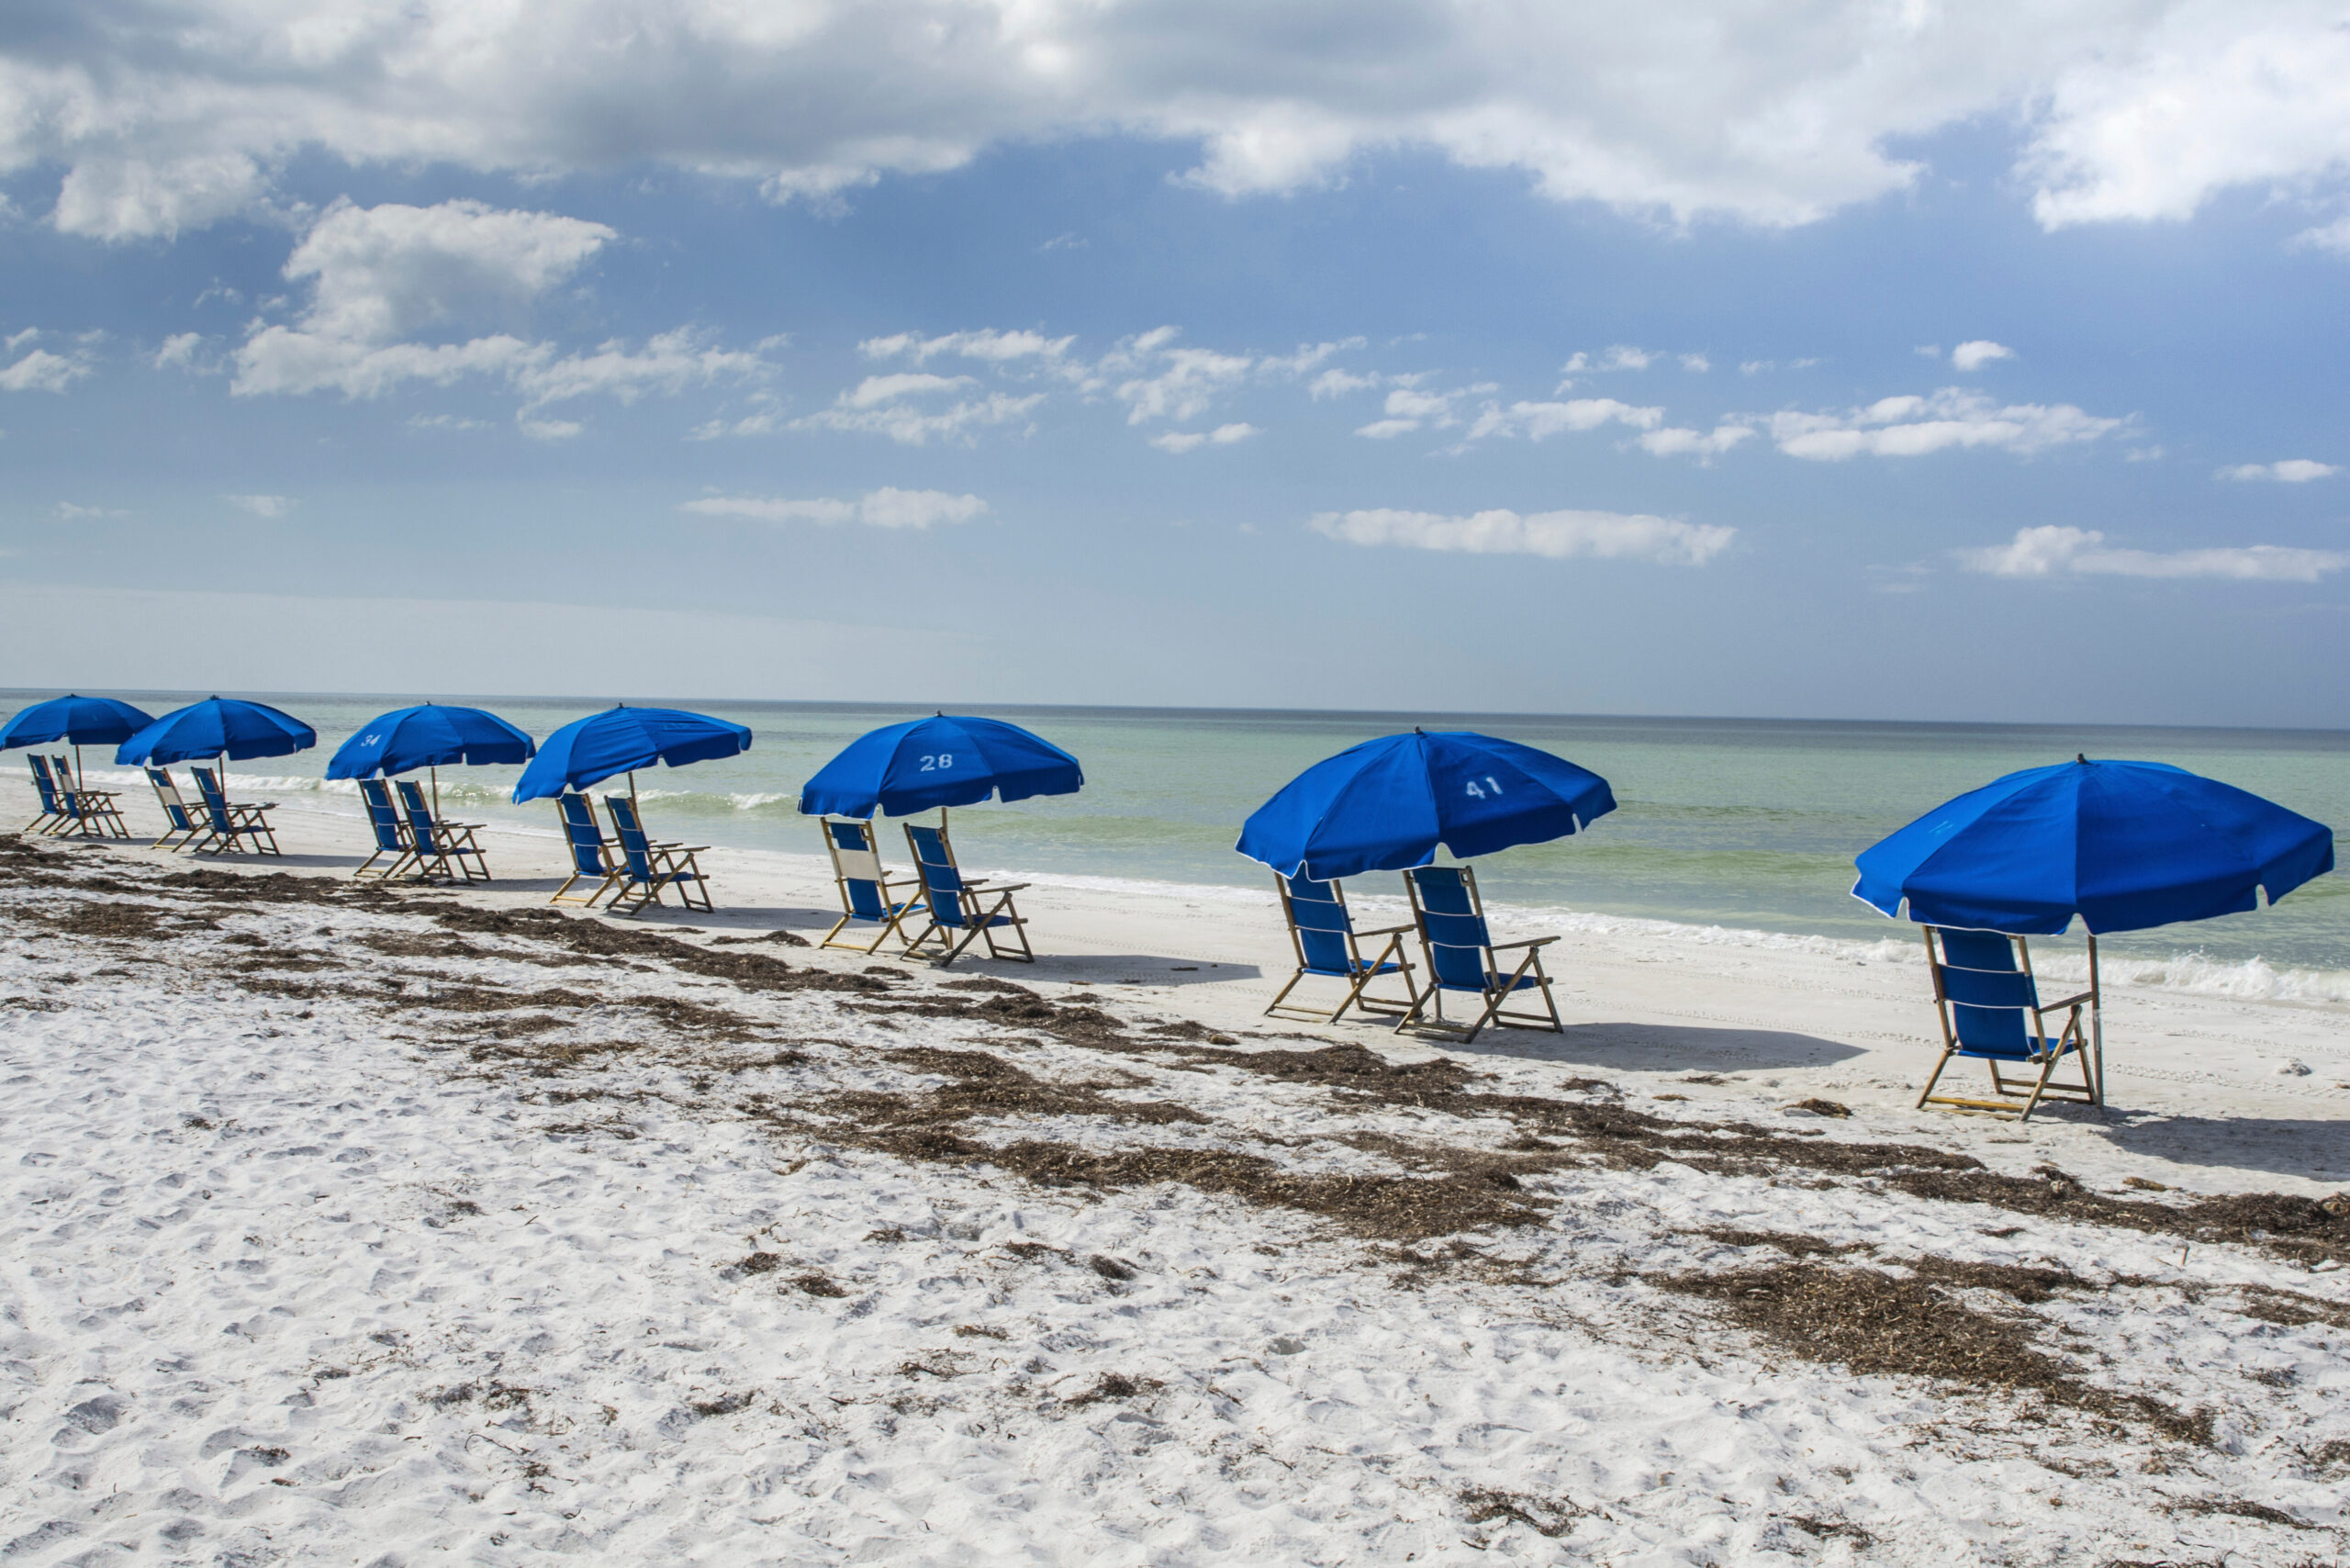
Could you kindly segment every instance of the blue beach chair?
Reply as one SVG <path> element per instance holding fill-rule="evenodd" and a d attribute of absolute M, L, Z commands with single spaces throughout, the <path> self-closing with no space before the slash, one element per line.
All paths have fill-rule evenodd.
<path fill-rule="evenodd" d="M 50 760 L 60 802 L 65 807 L 74 824 L 73 831 L 86 836 L 109 836 L 127 839 L 130 834 L 116 803 L 118 797 L 114 792 L 88 788 L 65 756 L 52 756 Z"/>
<path fill-rule="evenodd" d="M 200 854 L 223 846 L 228 852 L 236 852 L 241 840 L 251 840 L 254 853 L 282 855 L 264 812 L 275 803 L 233 804 L 228 801 L 215 772 L 207 767 L 191 767 L 190 772 L 196 784 L 206 821 L 209 823 L 209 837 L 194 848 Z"/>
<path fill-rule="evenodd" d="M 150 846 L 176 852 L 208 840 L 208 821 L 188 807 L 166 767 L 149 766 L 143 769 L 156 795 L 166 823 L 166 832 Z"/>
<path fill-rule="evenodd" d="M 1277 876 L 1277 884 L 1297 960 L 1296 971 L 1264 1011 L 1266 1015 L 1281 1014 L 1336 1024 L 1351 1006 L 1364 1013 L 1395 1016 L 1408 1013 L 1415 994 L 1403 939 L 1416 929 L 1412 924 L 1359 933 L 1353 928 L 1341 885 L 1337 880 L 1318 881 L 1301 876 Z M 1300 1004 L 1285 1004 L 1286 996 L 1310 975 L 1345 982 L 1348 991 L 1337 1008 L 1327 1013 Z M 1375 978 L 1400 974 L 1406 996 L 1402 1002 L 1365 995 L 1365 989 Z M 1387 938 L 1372 958 L 1364 958 L 1362 938 Z"/>
<path fill-rule="evenodd" d="M 482 824 L 437 821 L 429 806 L 421 786 L 412 780 L 403 779 L 395 782 L 398 799 L 408 827 L 412 859 L 419 873 L 446 877 L 453 874 L 467 882 L 491 880 L 485 857 L 472 835 Z M 427 866 L 438 868 L 427 874 Z"/>
<path fill-rule="evenodd" d="M 665 890 L 675 888 L 684 906 L 707 912 L 714 907 L 696 858 L 697 851 L 710 847 L 688 846 L 678 843 L 653 843 L 643 832 L 632 799 L 624 795 L 606 797 L 606 805 L 620 842 L 621 855 L 619 883 L 609 908 L 614 913 L 632 913 L 658 900 Z"/>
<path fill-rule="evenodd" d="M 386 879 L 398 874 L 414 857 L 413 842 L 408 825 L 393 804 L 386 780 L 379 778 L 357 779 L 358 788 L 374 837 L 375 850 L 353 873 L 354 879 L 372 874 Z M 374 870 L 376 862 L 389 854 L 392 863 L 379 870 Z"/>
<path fill-rule="evenodd" d="M 1997 932 L 1929 926 L 1923 928 L 1945 1047 L 1918 1101 L 1919 1109 L 1931 1104 L 2026 1120 L 2044 1097 L 2094 1104 L 2102 1104 L 2101 1088 L 2092 1070 L 2083 1024 L 2083 1008 L 2097 1009 L 2100 1000 L 2093 980 L 2090 991 L 2053 1002 L 2041 1002 L 2025 938 Z M 1988 1067 L 1997 1101 L 1932 1093 L 1953 1057 L 1981 1058 Z M 2077 1057 L 2078 1081 L 2066 1081 L 2053 1076 L 2066 1057 Z M 2052 1036 L 2047 1027 L 2048 1014 L 2065 1013 L 2063 1026 Z M 2002 1063 L 2023 1070 L 2012 1080 L 2001 1072 Z"/>
<path fill-rule="evenodd" d="M 930 923 L 908 944 L 908 955 L 921 954 L 934 936 L 940 947 L 939 966 L 948 966 L 974 942 L 984 939 L 990 958 L 1035 962 L 1024 931 L 1025 920 L 1018 914 L 1012 897 L 1028 884 L 989 887 L 984 880 L 968 882 L 960 876 L 945 828 L 909 824 L 904 829 L 922 885 Z M 1017 943 L 1016 948 L 997 939 L 1001 930 Z"/>
<path fill-rule="evenodd" d="M 37 754 L 28 752 L 28 759 L 40 809 L 39 813 L 26 825 L 25 832 L 39 831 L 45 835 L 56 834 L 75 821 L 69 800 L 54 780 L 47 759 Z"/>
<path fill-rule="evenodd" d="M 1564 1031 L 1549 979 L 1542 967 L 1540 949 L 1560 938 L 1552 936 L 1504 944 L 1492 941 L 1472 871 L 1467 867 L 1430 867 L 1405 870 L 1404 875 L 1428 971 L 1427 982 L 1396 1028 L 1458 1036 L 1465 1045 L 1489 1024 Z M 1444 992 L 1469 992 L 1483 1004 L 1476 1019 L 1464 1025 L 1443 1016 Z M 1540 999 L 1544 1013 L 1505 1011 L 1509 1000 L 1529 991 Z M 1514 967 L 1506 967 L 1503 954 L 1523 952 Z"/>
<path fill-rule="evenodd" d="M 575 790 L 565 790 L 556 800 L 573 870 L 550 901 L 554 904 L 576 903 L 590 908 L 613 884 L 621 871 L 611 854 L 615 842 L 603 834 L 588 797 Z M 595 883 L 584 899 L 573 895 L 570 890 L 579 882 L 592 879 Z"/>
<path fill-rule="evenodd" d="M 909 916 L 927 909 L 923 898 L 897 899 L 900 890 L 919 890 L 921 879 L 892 879 L 882 865 L 872 823 L 856 819 L 826 817 L 822 823 L 844 910 L 843 915 L 819 945 L 827 948 L 835 946 L 873 954 L 894 933 L 901 942 L 908 941 L 901 924 Z M 852 922 L 878 925 L 871 942 L 835 940 Z"/>

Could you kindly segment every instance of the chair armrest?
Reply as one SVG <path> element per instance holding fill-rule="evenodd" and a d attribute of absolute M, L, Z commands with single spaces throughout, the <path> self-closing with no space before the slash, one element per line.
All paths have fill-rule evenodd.
<path fill-rule="evenodd" d="M 975 890 L 983 886 L 990 894 L 1007 894 L 1026 889 L 1031 884 L 988 884 L 974 882 L 965 882 L 965 890 Z"/>
<path fill-rule="evenodd" d="M 1407 924 L 1388 927 L 1356 931 L 1354 935 L 1358 939 L 1413 933 L 1417 929 L 1416 924 Z"/>
<path fill-rule="evenodd" d="M 1533 948 L 1550 944 L 1560 940 L 1559 936 L 1554 935 L 1506 943 L 1498 943 L 1489 944 L 1489 950 L 1501 951 L 1517 948 Z"/>
<path fill-rule="evenodd" d="M 2077 1007 L 2082 1004 L 2089 1002 L 2096 999 L 2096 992 L 2086 992 L 2062 1001 L 2042 1003 L 2041 1011 L 2057 1011 Z"/>

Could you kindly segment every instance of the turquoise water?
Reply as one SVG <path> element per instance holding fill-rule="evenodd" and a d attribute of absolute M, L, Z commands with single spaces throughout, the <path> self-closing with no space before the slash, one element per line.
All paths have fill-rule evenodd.
<path fill-rule="evenodd" d="M 1479 729 L 1553 751 L 1608 778 L 1620 808 L 1576 837 L 1488 857 L 1478 864 L 1489 897 L 1523 904 L 1776 932 L 1872 939 L 1905 931 L 1848 897 L 1853 854 L 1943 800 L 2013 769 L 2088 756 L 2162 760 L 2232 782 L 2328 823 L 2350 823 L 2350 733 L 1377 713 L 994 707 L 987 711 L 1034 729 L 1081 757 L 1089 782 L 1080 795 L 957 811 L 956 843 L 965 861 L 997 868 L 1158 881 L 1269 887 L 1268 873 L 1231 850 L 1245 815 L 1304 766 L 1356 742 L 1414 726 Z M 857 734 L 923 712 L 918 708 L 789 703 L 679 702 L 753 728 L 755 746 L 737 758 L 639 775 L 648 821 L 660 834 L 722 845 L 820 854 L 816 830 L 794 810 L 800 782 Z M 2350 879 L 2336 872 L 2271 910 L 2115 940 L 2113 949 L 2156 958 L 2198 950 L 2217 962 L 2350 971 Z M 417 699 L 288 696 L 266 698 L 313 724 L 321 742 L 311 753 L 234 765 L 238 793 L 319 790 L 331 751 L 370 716 Z M 506 804 L 517 768 L 443 769 L 442 796 L 475 818 L 554 830 L 554 806 Z M 599 705 L 579 700 L 442 698 L 480 703 L 539 736 Z M 185 697 L 121 693 L 159 714 Z M 0 697 L 10 711 L 48 692 Z"/>

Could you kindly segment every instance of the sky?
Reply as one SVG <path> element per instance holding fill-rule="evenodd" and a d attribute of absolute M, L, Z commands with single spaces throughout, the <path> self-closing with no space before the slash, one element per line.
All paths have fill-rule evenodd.
<path fill-rule="evenodd" d="M 1495 0 L 771 0 L 16 1 L 0 33 L 0 686 L 1329 708 L 2350 727 L 2350 439 L 2342 388 L 2350 335 L 2350 10 L 2340 4 L 1790 0 L 1594 8 Z"/>

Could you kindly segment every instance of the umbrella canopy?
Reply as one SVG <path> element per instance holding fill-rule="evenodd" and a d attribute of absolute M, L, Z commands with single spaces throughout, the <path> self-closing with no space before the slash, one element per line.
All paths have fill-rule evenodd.
<path fill-rule="evenodd" d="M 223 756 L 231 760 L 289 755 L 316 745 L 316 734 L 309 726 L 274 708 L 261 703 L 213 697 L 170 712 L 128 737 L 118 749 L 115 761 L 121 766 L 156 766 Z"/>
<path fill-rule="evenodd" d="M 521 764 L 536 754 L 536 745 L 527 734 L 494 714 L 474 708 L 427 703 L 385 713 L 362 725 L 337 751 L 325 770 L 328 779 L 362 778 L 377 772 L 387 776 L 445 765 Z"/>
<path fill-rule="evenodd" d="M 152 716 L 132 705 L 114 700 L 70 695 L 29 706 L 17 712 L 0 731 L 0 749 L 62 742 L 76 745 L 118 744 L 154 722 Z"/>
<path fill-rule="evenodd" d="M 1906 900 L 1910 919 L 1924 924 L 2043 935 L 2062 932 L 2077 913 L 2094 936 L 2253 910 L 2258 888 L 2273 902 L 2334 866 L 2331 829 L 2244 790 L 2159 763 L 2086 760 L 2072 763 L 2020 771 L 1951 801 L 1859 855 L 1853 894 L 1888 915 L 1898 915 Z"/>
<path fill-rule="evenodd" d="M 1606 779 L 1561 757 L 1510 741 L 1468 732 L 1415 733 L 1366 742 L 1307 768 L 1247 819 L 1237 849 L 1281 872 L 1326 881 L 1371 870 L 1407 868 L 1430 863 L 1439 844 L 1462 858 L 1570 835 L 1617 806 Z"/>
<path fill-rule="evenodd" d="M 735 755 L 751 747 L 754 734 L 744 726 L 690 711 L 666 709 L 617 707 L 561 726 L 542 745 L 518 781 L 511 799 L 517 803 L 560 795 L 567 789 L 586 787 L 618 775 L 663 762 L 673 767 Z"/>
<path fill-rule="evenodd" d="M 1008 802 L 1036 796 L 1076 792 L 1084 782 L 1077 758 L 1022 727 L 995 720 L 943 714 L 877 729 L 851 743 L 804 785 L 799 808 L 802 813 L 868 818 L 878 810 L 893 816 L 978 803 L 994 795 Z"/>

